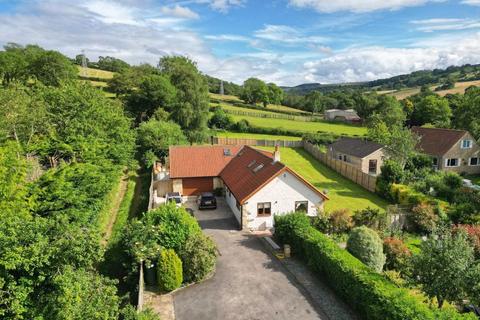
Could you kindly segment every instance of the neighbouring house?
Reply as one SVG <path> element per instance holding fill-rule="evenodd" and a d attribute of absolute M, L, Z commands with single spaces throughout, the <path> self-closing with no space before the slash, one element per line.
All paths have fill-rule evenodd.
<path fill-rule="evenodd" d="M 350 164 L 365 173 L 376 176 L 380 173 L 380 169 L 385 158 L 384 147 L 380 144 L 365 139 L 353 138 L 348 138 L 344 137 L 339 139 L 328 147 L 328 152 L 329 156 L 335 159 L 343 161 Z"/>
<path fill-rule="evenodd" d="M 315 216 L 319 210 L 323 210 L 324 202 L 329 198 L 294 171 L 280 161 L 280 152 L 277 147 L 274 153 L 260 150 L 247 146 L 176 146 L 170 148 L 169 163 L 169 171 L 161 176 L 166 177 L 171 181 L 171 191 L 178 192 L 185 196 L 191 196 L 221 188 L 228 204 L 242 229 L 259 230 L 264 230 L 272 228 L 274 223 L 274 216 L 296 211 L 306 212 L 309 216 Z"/>
<path fill-rule="evenodd" d="M 417 150 L 432 157 L 434 167 L 439 170 L 452 171 L 459 173 L 476 174 L 480 174 L 480 146 L 473 136 L 468 131 L 448 129 L 436 128 L 413 127 L 412 131 L 419 136 L 420 140 L 417 146 Z"/>
<path fill-rule="evenodd" d="M 326 120 L 333 121 L 340 121 L 352 123 L 357 123 L 361 122 L 361 118 L 358 115 L 355 110 L 351 109 L 344 110 L 338 109 L 330 109 L 325 111 L 324 116 Z"/>

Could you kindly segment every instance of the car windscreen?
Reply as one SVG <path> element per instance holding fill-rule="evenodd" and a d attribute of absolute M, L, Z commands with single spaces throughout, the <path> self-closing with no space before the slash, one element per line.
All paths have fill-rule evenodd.
<path fill-rule="evenodd" d="M 211 201 L 215 200 L 215 198 L 210 196 L 202 196 L 202 201 Z"/>
<path fill-rule="evenodd" d="M 174 198 L 169 198 L 169 201 L 177 203 L 181 203 L 181 199 L 176 197 Z"/>

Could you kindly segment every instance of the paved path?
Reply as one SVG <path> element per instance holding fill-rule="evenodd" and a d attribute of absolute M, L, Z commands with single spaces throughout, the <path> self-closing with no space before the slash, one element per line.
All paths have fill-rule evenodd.
<path fill-rule="evenodd" d="M 231 212 L 221 199 L 217 210 L 201 211 L 195 210 L 195 214 L 205 232 L 213 237 L 217 244 L 221 255 L 218 259 L 217 268 L 214 277 L 204 282 L 179 291 L 174 294 L 175 317 L 179 320 L 250 319 L 286 319 L 291 320 L 300 319 L 304 320 L 315 319 L 336 319 L 328 316 L 299 283 L 293 275 L 275 258 L 269 253 L 261 239 L 250 234 L 237 231 L 237 223 Z"/>

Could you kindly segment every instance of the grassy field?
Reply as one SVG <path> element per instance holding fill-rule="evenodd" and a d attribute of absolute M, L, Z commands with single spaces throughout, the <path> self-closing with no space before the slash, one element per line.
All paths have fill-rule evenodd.
<path fill-rule="evenodd" d="M 83 73 L 84 71 L 82 67 L 78 66 L 79 71 L 79 75 L 82 76 L 95 78 L 99 78 L 107 80 L 112 78 L 114 74 L 113 72 L 102 70 L 90 68 L 86 68 L 86 74 Z"/>
<path fill-rule="evenodd" d="M 269 104 L 266 109 L 274 112 L 277 111 L 284 111 L 293 113 L 304 114 L 309 114 L 309 113 L 302 110 L 280 105 L 275 105 Z M 244 102 L 238 98 L 239 97 L 228 95 L 223 95 L 223 96 L 218 94 L 210 93 L 210 97 L 214 99 L 216 99 L 224 101 L 227 103 L 230 101 L 236 102 L 240 102 Z"/>
<path fill-rule="evenodd" d="M 307 152 L 301 148 L 280 148 L 281 157 L 281 161 L 301 175 L 321 191 L 328 190 L 328 197 L 331 199 L 326 203 L 325 208 L 328 211 L 345 208 L 349 208 L 352 211 L 363 209 L 368 207 L 385 209 L 388 203 L 377 195 L 366 190 L 327 167 L 319 162 Z M 273 150 L 273 148 L 264 148 L 268 150 Z"/>
<path fill-rule="evenodd" d="M 448 94 L 454 94 L 458 93 L 463 94 L 468 87 L 472 86 L 480 86 L 480 80 L 475 80 L 477 81 L 457 82 L 455 83 L 455 87 L 451 89 L 446 90 L 436 91 L 435 93 L 441 96 L 444 96 Z M 401 100 L 420 92 L 420 88 L 407 88 L 409 89 L 404 89 L 396 91 L 383 91 L 379 92 L 379 95 L 383 93 L 394 96 L 399 100 Z M 434 91 L 437 86 L 431 86 L 430 89 Z"/>
<path fill-rule="evenodd" d="M 262 140 L 260 139 L 271 140 L 279 140 L 294 141 L 298 141 L 302 139 L 301 137 L 286 136 L 276 135 L 258 134 L 248 133 L 226 132 L 218 132 L 216 135 L 219 137 L 235 138 L 242 139 L 257 139 Z"/>
<path fill-rule="evenodd" d="M 293 130 L 303 132 L 327 132 L 337 134 L 354 136 L 353 135 L 363 136 L 367 133 L 367 129 L 364 127 L 355 126 L 338 123 L 322 122 L 301 122 L 293 120 L 281 119 L 251 117 L 249 116 L 242 116 L 232 115 L 232 118 L 236 121 L 243 119 L 247 120 L 252 126 L 263 128 L 278 128 L 288 130 Z"/>

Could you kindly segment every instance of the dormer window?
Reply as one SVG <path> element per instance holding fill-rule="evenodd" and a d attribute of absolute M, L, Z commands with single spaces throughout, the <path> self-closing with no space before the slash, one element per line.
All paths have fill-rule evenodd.
<path fill-rule="evenodd" d="M 256 163 L 256 160 L 254 160 L 250 162 L 247 167 L 250 168 Z"/>
<path fill-rule="evenodd" d="M 255 173 L 262 169 L 264 166 L 264 164 L 260 164 L 255 168 L 253 170 L 254 174 Z"/>
<path fill-rule="evenodd" d="M 472 140 L 462 140 L 461 147 L 463 149 L 468 149 L 472 148 Z"/>

